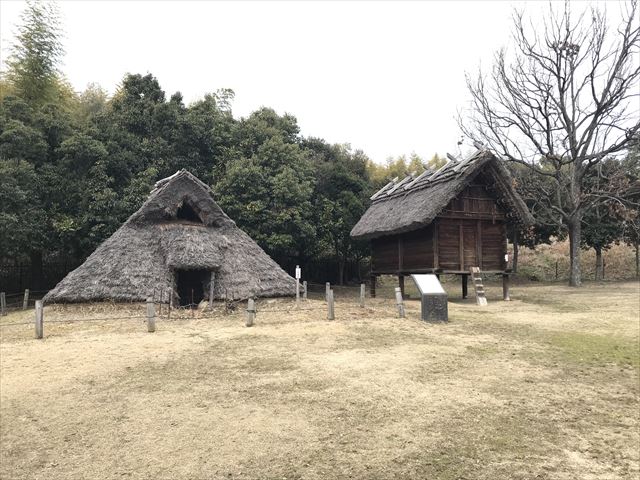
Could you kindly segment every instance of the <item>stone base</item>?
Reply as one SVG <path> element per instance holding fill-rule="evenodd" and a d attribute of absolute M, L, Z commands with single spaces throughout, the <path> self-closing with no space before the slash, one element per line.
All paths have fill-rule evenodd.
<path fill-rule="evenodd" d="M 423 321 L 442 322 L 448 322 L 448 298 L 447 294 L 423 294 L 421 303 L 421 317 Z"/>

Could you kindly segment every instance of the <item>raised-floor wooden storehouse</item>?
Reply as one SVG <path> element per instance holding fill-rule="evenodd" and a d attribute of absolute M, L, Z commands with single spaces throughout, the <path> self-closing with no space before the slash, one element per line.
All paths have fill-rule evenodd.
<path fill-rule="evenodd" d="M 404 276 L 417 273 L 456 274 L 462 276 L 463 298 L 467 293 L 467 279 L 472 267 L 478 267 L 481 272 L 502 275 L 507 298 L 510 271 L 507 259 L 507 230 L 519 224 L 527 226 L 533 224 L 533 219 L 525 204 L 514 188 L 514 181 L 502 161 L 488 150 L 478 150 L 460 160 L 453 159 L 436 171 L 426 171 L 415 178 L 409 176 L 399 181 L 392 181 L 371 197 L 372 204 L 351 231 L 352 238 L 370 240 L 372 248 L 371 289 L 374 296 L 376 276 L 386 274 L 399 275 L 400 288 L 404 289 Z"/>

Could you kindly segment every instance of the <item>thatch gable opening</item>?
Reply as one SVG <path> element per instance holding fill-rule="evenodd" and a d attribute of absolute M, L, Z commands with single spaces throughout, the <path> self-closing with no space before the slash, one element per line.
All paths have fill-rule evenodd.
<path fill-rule="evenodd" d="M 178 208 L 176 215 L 176 219 L 194 223 L 204 224 L 200 216 L 189 203 L 185 200 Z"/>
<path fill-rule="evenodd" d="M 210 284 L 212 273 L 211 271 L 200 269 L 194 270 L 174 270 L 176 289 L 180 306 L 196 306 L 203 300 L 208 298 L 208 288 Z"/>

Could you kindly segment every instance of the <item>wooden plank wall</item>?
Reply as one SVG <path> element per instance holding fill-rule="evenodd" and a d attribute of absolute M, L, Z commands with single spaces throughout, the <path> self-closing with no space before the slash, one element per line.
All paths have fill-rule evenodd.
<path fill-rule="evenodd" d="M 402 243 L 403 249 L 402 265 L 403 269 L 424 269 L 433 268 L 433 225 L 429 227 L 411 232 L 402 235 Z"/>
<path fill-rule="evenodd" d="M 482 224 L 482 270 L 503 270 L 505 267 L 504 255 L 506 254 L 507 250 L 506 228 L 504 223 L 494 223 L 483 221 Z"/>
<path fill-rule="evenodd" d="M 429 226 L 412 232 L 372 240 L 372 272 L 377 273 L 393 273 L 419 271 L 434 268 L 453 271 L 467 271 L 472 267 L 479 266 L 483 270 L 504 270 L 506 264 L 504 260 L 507 244 L 504 212 L 493 197 L 489 185 L 475 184 L 469 186 L 447 206 L 441 215 Z"/>

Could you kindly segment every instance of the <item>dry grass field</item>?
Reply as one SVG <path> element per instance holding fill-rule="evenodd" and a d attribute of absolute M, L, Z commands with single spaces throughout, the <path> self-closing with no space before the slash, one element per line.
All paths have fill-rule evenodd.
<path fill-rule="evenodd" d="M 375 299 L 364 309 L 344 302 L 350 293 L 337 291 L 336 321 L 325 321 L 325 310 L 267 314 L 264 310 L 291 305 L 283 300 L 261 305 L 254 328 L 245 328 L 242 312 L 213 319 L 158 320 L 156 333 L 148 333 L 142 320 L 95 322 L 46 323 L 46 318 L 71 319 L 95 313 L 75 308 L 45 311 L 45 340 L 33 340 L 33 326 L 17 325 L 1 327 L 0 478 L 5 479 L 470 479 L 637 479 L 640 474 L 639 284 L 631 283 L 592 284 L 578 290 L 558 285 L 516 285 L 512 290 L 512 302 L 499 302 L 500 286 L 488 287 L 489 307 L 458 300 L 458 284 L 451 284 L 450 324 L 426 324 L 418 320 L 419 303 L 409 300 L 406 319 L 396 319 L 391 300 Z M 0 319 L 3 324 L 16 323 L 34 314 L 19 312 Z M 102 314 L 117 316 L 130 309 L 142 312 L 142 306 L 103 309 Z M 323 307 L 321 300 L 310 300 L 307 306 Z"/>

